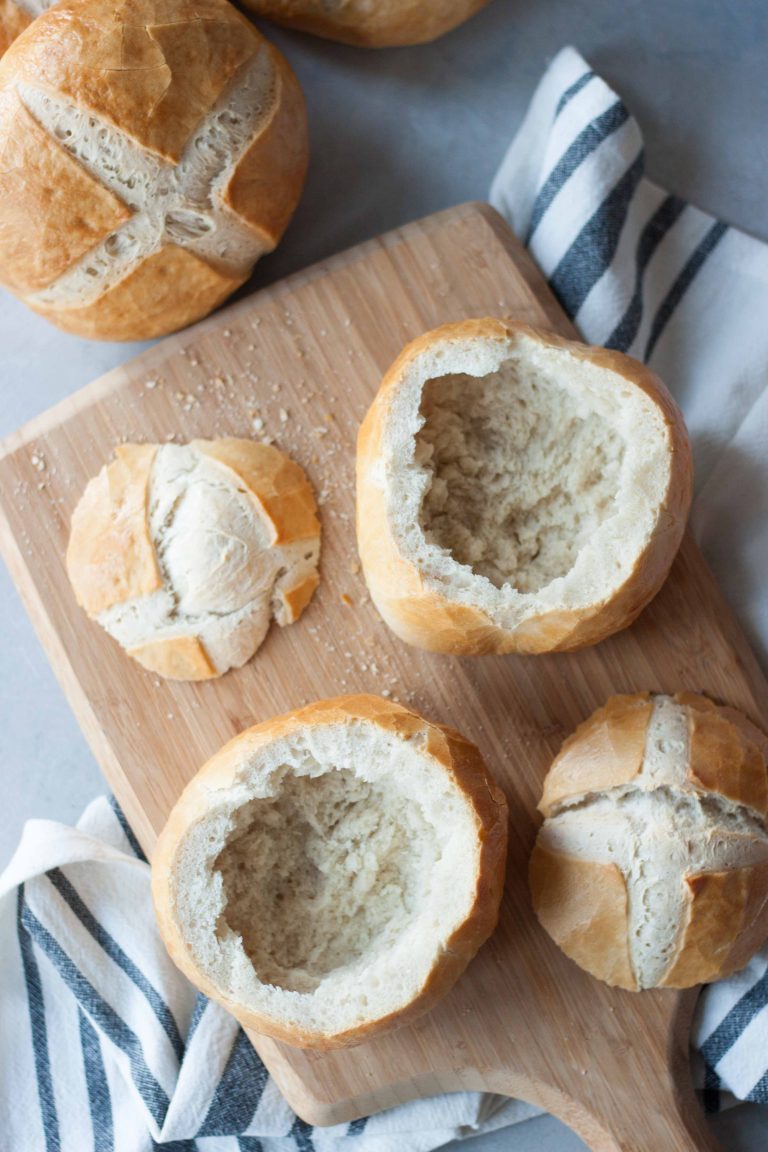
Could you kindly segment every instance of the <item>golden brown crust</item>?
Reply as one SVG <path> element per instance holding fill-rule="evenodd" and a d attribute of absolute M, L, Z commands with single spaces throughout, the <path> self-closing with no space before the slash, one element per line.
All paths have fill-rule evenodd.
<path fill-rule="evenodd" d="M 245 485 L 253 496 L 257 509 L 270 525 L 271 544 L 289 544 L 299 540 L 319 538 L 321 530 L 317 516 L 314 492 L 301 466 L 274 447 L 246 439 L 225 438 L 212 441 L 193 441 L 191 445 L 206 456 L 224 467 Z"/>
<path fill-rule="evenodd" d="M 563 951 L 581 967 L 606 983 L 632 990 L 637 989 L 628 946 L 628 897 L 623 873 L 616 865 L 586 861 L 551 851 L 537 841 L 530 860 L 529 881 L 534 910 L 542 926 Z"/>
<path fill-rule="evenodd" d="M 16 4 L 14 0 L 0 0 L 0 57 L 5 53 L 11 44 L 31 22 L 32 18 Z"/>
<path fill-rule="evenodd" d="M 275 75 L 276 98 L 272 116 L 239 161 L 222 193 L 222 201 L 264 238 L 265 251 L 273 249 L 285 231 L 300 197 L 306 174 L 309 156 L 307 132 L 298 128 L 306 124 L 306 109 L 303 94 L 294 73 L 283 56 L 265 42 L 271 57 Z"/>
<path fill-rule="evenodd" d="M 649 692 L 612 697 L 576 729 L 564 742 L 545 779 L 539 809 L 545 817 L 552 815 L 562 803 L 589 792 L 600 791 L 628 783 L 639 775 L 643 763 L 647 732 L 653 708 Z"/>
<path fill-rule="evenodd" d="M 114 461 L 105 467 L 90 481 L 73 514 L 66 558 L 67 572 L 78 602 L 90 616 L 95 616 L 117 604 L 136 597 L 151 594 L 161 588 L 162 582 L 149 532 L 147 502 L 150 474 L 158 445 L 126 445 L 116 447 Z"/>
<path fill-rule="evenodd" d="M 768 785 L 764 760 L 759 748 L 746 740 L 740 731 L 727 719 L 718 713 L 708 713 L 692 710 L 690 714 L 690 755 L 689 774 L 695 782 L 710 791 L 716 791 L 730 799 L 765 814 L 768 798 Z"/>
<path fill-rule="evenodd" d="M 688 775 L 695 786 L 720 794 L 737 803 L 745 805 L 764 815 L 768 809 L 768 781 L 765 753 L 755 740 L 759 731 L 752 726 L 752 733 L 742 725 L 746 718 L 742 716 L 740 724 L 734 723 L 734 710 L 721 709 L 707 698 L 688 693 L 675 695 L 675 701 L 689 707 L 689 739 L 690 745 Z"/>
<path fill-rule="evenodd" d="M 315 571 L 299 583 L 290 588 L 283 590 L 281 596 L 285 614 L 284 624 L 294 623 L 299 618 L 311 600 L 319 584 L 319 573 Z"/>
<path fill-rule="evenodd" d="M 684 988 L 722 978 L 742 968 L 768 937 L 768 862 L 724 872 L 695 875 L 686 878 L 686 921 L 677 951 L 677 959 L 661 983 L 664 987 Z"/>
<path fill-rule="evenodd" d="M 20 82 L 87 111 L 125 135 L 130 143 L 176 165 L 194 129 L 248 63 L 261 55 L 274 70 L 275 100 L 271 117 L 236 162 L 216 198 L 247 226 L 264 252 L 276 246 L 300 197 L 307 164 L 306 112 L 297 81 L 281 56 L 231 4 L 216 0 L 124 0 L 62 0 L 9 49 L 0 64 L 0 152 L 7 161 L 0 172 L 3 219 L 0 223 L 0 277 L 37 312 L 63 329 L 88 338 L 118 340 L 149 339 L 193 323 L 211 311 L 247 279 L 249 268 L 212 266 L 205 259 L 169 243 L 152 252 L 91 302 L 51 304 L 36 296 L 132 215 L 128 209 L 64 150 L 22 107 L 14 90 Z"/>
<path fill-rule="evenodd" d="M 357 526 L 359 551 L 372 599 L 386 622 L 405 641 L 432 651 L 468 655 L 569 651 L 596 643 L 630 624 L 659 590 L 681 542 L 692 494 L 692 466 L 690 446 L 681 414 L 657 376 L 640 363 L 619 353 L 566 340 L 549 332 L 486 317 L 445 325 L 414 340 L 406 347 L 385 376 L 359 431 L 357 458 L 358 513 Z M 626 581 L 609 600 L 574 610 L 546 613 L 509 631 L 497 626 L 482 609 L 450 601 L 426 582 L 416 567 L 401 556 L 387 516 L 386 497 L 374 477 L 381 454 L 388 411 L 405 371 L 427 349 L 438 341 L 460 342 L 471 339 L 507 344 L 521 337 L 537 340 L 545 347 L 564 349 L 577 358 L 616 373 L 645 392 L 659 409 L 667 429 L 671 464 L 669 485 L 653 533 Z"/>
<path fill-rule="evenodd" d="M 71 307 L 44 305 L 35 300 L 24 301 L 36 312 L 58 327 L 85 338 L 119 341 L 142 340 L 158 337 L 190 324 L 206 315 L 225 300 L 245 280 L 245 276 L 234 277 L 215 269 L 190 251 L 172 244 L 167 244 L 145 259 L 110 289 L 93 302 Z"/>
<path fill-rule="evenodd" d="M 48 89 L 103 119 L 158 156 L 177 164 L 189 135 L 244 62 L 260 47 L 262 40 L 255 28 L 231 5 L 212 0 L 130 0 L 64 0 L 36 20 L 35 35 L 15 44 L 4 57 L 0 77 L 4 84 L 10 78 Z"/>
<path fill-rule="evenodd" d="M 69 156 L 60 145 L 39 126 L 20 101 L 14 90 L 0 91 L 0 139 L 2 150 L 0 169 L 0 274 L 4 283 L 17 293 L 30 293 L 46 286 L 110 231 L 126 221 L 131 213 L 113 194 L 92 178 L 80 164 Z"/>
<path fill-rule="evenodd" d="M 431 1008 L 450 988 L 496 925 L 504 881 L 507 835 L 507 807 L 505 797 L 490 776 L 477 748 L 451 729 L 431 723 L 399 705 L 375 696 L 359 695 L 324 700 L 250 728 L 229 742 L 199 771 L 180 796 L 158 840 L 152 863 L 152 889 L 159 929 L 172 959 L 197 987 L 231 1011 L 244 1026 L 295 1046 L 327 1049 L 349 1045 L 408 1023 Z M 409 1003 L 386 1017 L 361 1024 L 341 1034 L 319 1033 L 296 1026 L 289 1027 L 272 1018 L 249 1010 L 226 994 L 204 975 L 187 948 L 173 913 L 172 882 L 176 856 L 185 835 L 206 814 L 213 792 L 231 787 L 244 760 L 257 749 L 309 726 L 350 723 L 356 720 L 367 721 L 406 740 L 424 739 L 424 751 L 440 764 L 471 805 L 476 818 L 480 852 L 475 900 L 468 916 L 445 945 L 418 995 Z"/>
<path fill-rule="evenodd" d="M 208 657 L 204 647 L 200 640 L 194 636 L 175 636 L 156 640 L 127 649 L 127 653 L 147 670 L 157 673 L 167 679 L 190 681 L 199 681 L 214 678 L 218 673 Z"/>
<path fill-rule="evenodd" d="M 359 46 L 372 47 L 402 46 L 428 42 L 446 33 L 465 21 L 487 4 L 488 0 L 380 0 L 374 3 L 363 0 L 345 0 L 331 7 L 318 0 L 244 0 L 250 9 L 279 23 L 324 37 Z"/>

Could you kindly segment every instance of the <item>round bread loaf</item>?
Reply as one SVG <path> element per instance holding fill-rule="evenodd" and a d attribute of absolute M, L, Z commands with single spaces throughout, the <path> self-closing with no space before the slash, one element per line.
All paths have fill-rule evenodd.
<path fill-rule="evenodd" d="M 452 730 L 430 723 L 395 703 L 372 696 L 349 696 L 321 702 L 250 728 L 225 746 L 192 780 L 173 809 L 153 855 L 152 888 L 160 931 L 173 960 L 199 989 L 225 1006 L 247 1027 L 299 1047 L 331 1048 L 353 1043 L 409 1022 L 432 1006 L 448 990 L 495 927 L 503 887 L 507 834 L 507 803 L 489 775 L 477 749 Z"/>
<path fill-rule="evenodd" d="M 301 467 L 275 448 L 247 440 L 225 439 L 183 445 L 125 444 L 116 448 L 115 460 L 90 481 L 73 514 L 66 560 L 68 574 L 79 604 L 144 667 L 170 679 L 208 680 L 248 661 L 261 645 L 273 616 L 281 626 L 297 620 L 317 588 L 320 530 L 312 489 Z"/>
<path fill-rule="evenodd" d="M 298 201 L 308 160 L 303 96 L 287 63 L 227 0 L 65 0 L 37 19 L 5 53 L 0 70 L 0 280 L 32 308 L 65 330 L 87 337 L 117 340 L 145 339 L 175 330 L 207 314 L 245 281 L 258 257 L 276 246 Z"/>
<path fill-rule="evenodd" d="M 631 623 L 663 583 L 681 540 L 691 499 L 691 455 L 682 415 L 656 376 L 641 364 L 621 354 L 570 342 L 548 333 L 492 318 L 446 325 L 411 342 L 389 370 L 359 432 L 357 462 L 358 546 L 371 597 L 387 623 L 402 639 L 425 649 L 457 654 L 473 654 L 570 650 L 593 644 Z"/>
<path fill-rule="evenodd" d="M 331 39 L 359 46 L 372 47 L 404 46 L 431 41 L 461 24 L 487 4 L 489 0 L 243 0 L 249 9 L 281 24 Z"/>
<path fill-rule="evenodd" d="M 768 936 L 767 737 L 741 714 L 693 694 L 653 695 L 614 696 L 566 741 L 546 777 L 539 807 L 545 818 L 530 861 L 530 883 L 534 909 L 543 927 L 567 955 L 599 979 L 632 990 L 656 987 L 684 988 L 723 977 L 742 967 Z"/>

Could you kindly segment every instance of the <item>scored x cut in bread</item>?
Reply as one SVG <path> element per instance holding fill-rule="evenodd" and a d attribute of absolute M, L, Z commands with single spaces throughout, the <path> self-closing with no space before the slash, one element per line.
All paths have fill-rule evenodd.
<path fill-rule="evenodd" d="M 742 967 L 768 936 L 767 736 L 740 713 L 688 692 L 670 697 L 646 693 L 612 698 L 568 738 L 546 777 L 539 807 L 545 818 L 531 858 L 530 877 L 533 906 L 542 925 L 567 955 L 599 979 L 632 990 L 661 986 L 682 988 L 721 978 Z"/>
<path fill-rule="evenodd" d="M 153 855 L 152 886 L 159 927 L 172 959 L 200 990 L 222 1004 L 247 1027 L 299 1047 L 331 1048 L 357 1042 L 410 1021 L 431 1007 L 452 985 L 496 925 L 503 884 L 507 836 L 507 805 L 476 748 L 454 731 L 429 722 L 398 704 L 373 696 L 349 696 L 320 702 L 252 727 L 225 746 L 190 782 L 169 817 Z"/>
<path fill-rule="evenodd" d="M 285 60 L 227 0 L 64 0 L 39 18 L 15 41 L 0 64 L 0 280 L 34 310 L 66 330 L 86 337 L 120 340 L 145 339 L 175 330 L 209 313 L 247 278 L 256 260 L 278 243 L 299 198 L 307 163 L 306 115 L 300 88 Z"/>
<path fill-rule="evenodd" d="M 403 46 L 431 41 L 461 24 L 487 4 L 489 0 L 245 0 L 246 7 L 259 14 L 285 25 L 328 38 L 356 45 L 370 47 Z"/>
<path fill-rule="evenodd" d="M 691 498 L 691 454 L 681 414 L 659 379 L 642 364 L 622 354 L 567 341 L 553 334 L 494 319 L 474 319 L 437 328 L 409 344 L 386 375 L 359 432 L 357 464 L 357 530 L 360 555 L 371 597 L 388 625 L 404 640 L 426 649 L 457 654 L 565 651 L 594 643 L 631 623 L 662 585 L 680 543 Z"/>
<path fill-rule="evenodd" d="M 301 467 L 274 447 L 237 438 L 179 444 L 118 445 L 114 460 L 90 481 L 74 512 L 66 560 L 69 578 L 79 604 L 144 667 L 170 679 L 199 680 L 215 677 L 250 660 L 264 639 L 272 616 L 283 626 L 299 618 L 317 588 L 320 530 L 312 489 Z"/>

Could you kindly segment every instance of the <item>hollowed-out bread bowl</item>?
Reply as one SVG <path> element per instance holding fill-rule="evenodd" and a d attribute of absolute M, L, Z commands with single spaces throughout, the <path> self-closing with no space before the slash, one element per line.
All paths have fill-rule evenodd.
<path fill-rule="evenodd" d="M 569 651 L 597 642 L 631 623 L 663 583 L 681 540 L 691 499 L 691 451 L 681 414 L 660 380 L 642 364 L 621 354 L 564 340 L 550 333 L 490 318 L 449 324 L 412 341 L 388 371 L 359 432 L 357 467 L 357 530 L 360 555 L 371 597 L 389 626 L 404 640 L 426 649 L 457 654 Z"/>
<path fill-rule="evenodd" d="M 371 696 L 352 696 L 320 702 L 253 727 L 231 741 L 191 781 L 172 812 L 153 857 L 153 891 L 159 926 L 171 957 L 199 989 L 228 1008 L 245 1026 L 296 1046 L 330 1048 L 353 1043 L 408 1022 L 427 1010 L 448 990 L 495 927 L 503 884 L 507 831 L 507 806 L 475 747 L 453 731 L 431 723 L 395 703 Z"/>

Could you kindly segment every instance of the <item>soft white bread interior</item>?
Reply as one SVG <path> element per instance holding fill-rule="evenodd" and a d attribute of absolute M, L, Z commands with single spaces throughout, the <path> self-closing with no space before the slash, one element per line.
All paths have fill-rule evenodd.
<path fill-rule="evenodd" d="M 199 680 L 217 676 L 248 661 L 263 642 L 273 616 L 281 626 L 296 621 L 317 587 L 320 534 L 313 491 L 302 469 L 276 448 L 246 440 L 226 439 L 178 445 L 120 445 L 113 460 L 90 482 L 74 512 L 67 555 L 67 570 L 79 604 L 144 667 L 170 678 Z"/>
<path fill-rule="evenodd" d="M 601 980 L 633 990 L 663 986 L 684 987 L 720 978 L 743 966 L 768 935 L 767 737 L 744 717 L 691 693 L 673 697 L 642 695 L 613 697 L 567 740 L 546 778 L 540 809 L 546 817 L 532 854 L 530 875 L 533 906 L 543 926 L 568 956 Z"/>
<path fill-rule="evenodd" d="M 588 347 L 521 325 L 486 319 L 446 325 L 410 343 L 387 374 L 361 428 L 358 441 L 358 545 L 371 596 L 387 623 L 404 639 L 425 649 L 466 654 L 567 650 L 594 643 L 630 623 L 661 586 L 680 543 L 691 498 L 691 455 L 682 416 L 659 380 L 641 364 L 618 353 Z"/>
<path fill-rule="evenodd" d="M 283 58 L 227 0 L 62 0 L 17 38 L 0 62 L 0 149 L 6 161 L 0 168 L 0 279 L 27 304 L 61 327 L 86 337 L 121 340 L 144 339 L 177 329 L 208 313 L 247 278 L 256 260 L 276 246 L 299 199 L 307 163 L 306 117 L 299 85 Z"/>
<path fill-rule="evenodd" d="M 506 801 L 488 774 L 477 749 L 454 732 L 428 722 L 398 705 L 370 695 L 324 701 L 259 725 L 236 737 L 197 774 L 173 809 L 153 856 L 153 892 L 160 930 L 173 959 L 198 988 L 224 1005 L 246 1026 L 297 1046 L 329 1048 L 351 1043 L 402 1024 L 428 1009 L 454 982 L 496 924 L 503 883 L 507 830 Z"/>
<path fill-rule="evenodd" d="M 461 24 L 487 4 L 489 0 L 245 0 L 246 7 L 281 24 L 342 42 L 368 47 L 404 46 L 431 41 Z"/>

